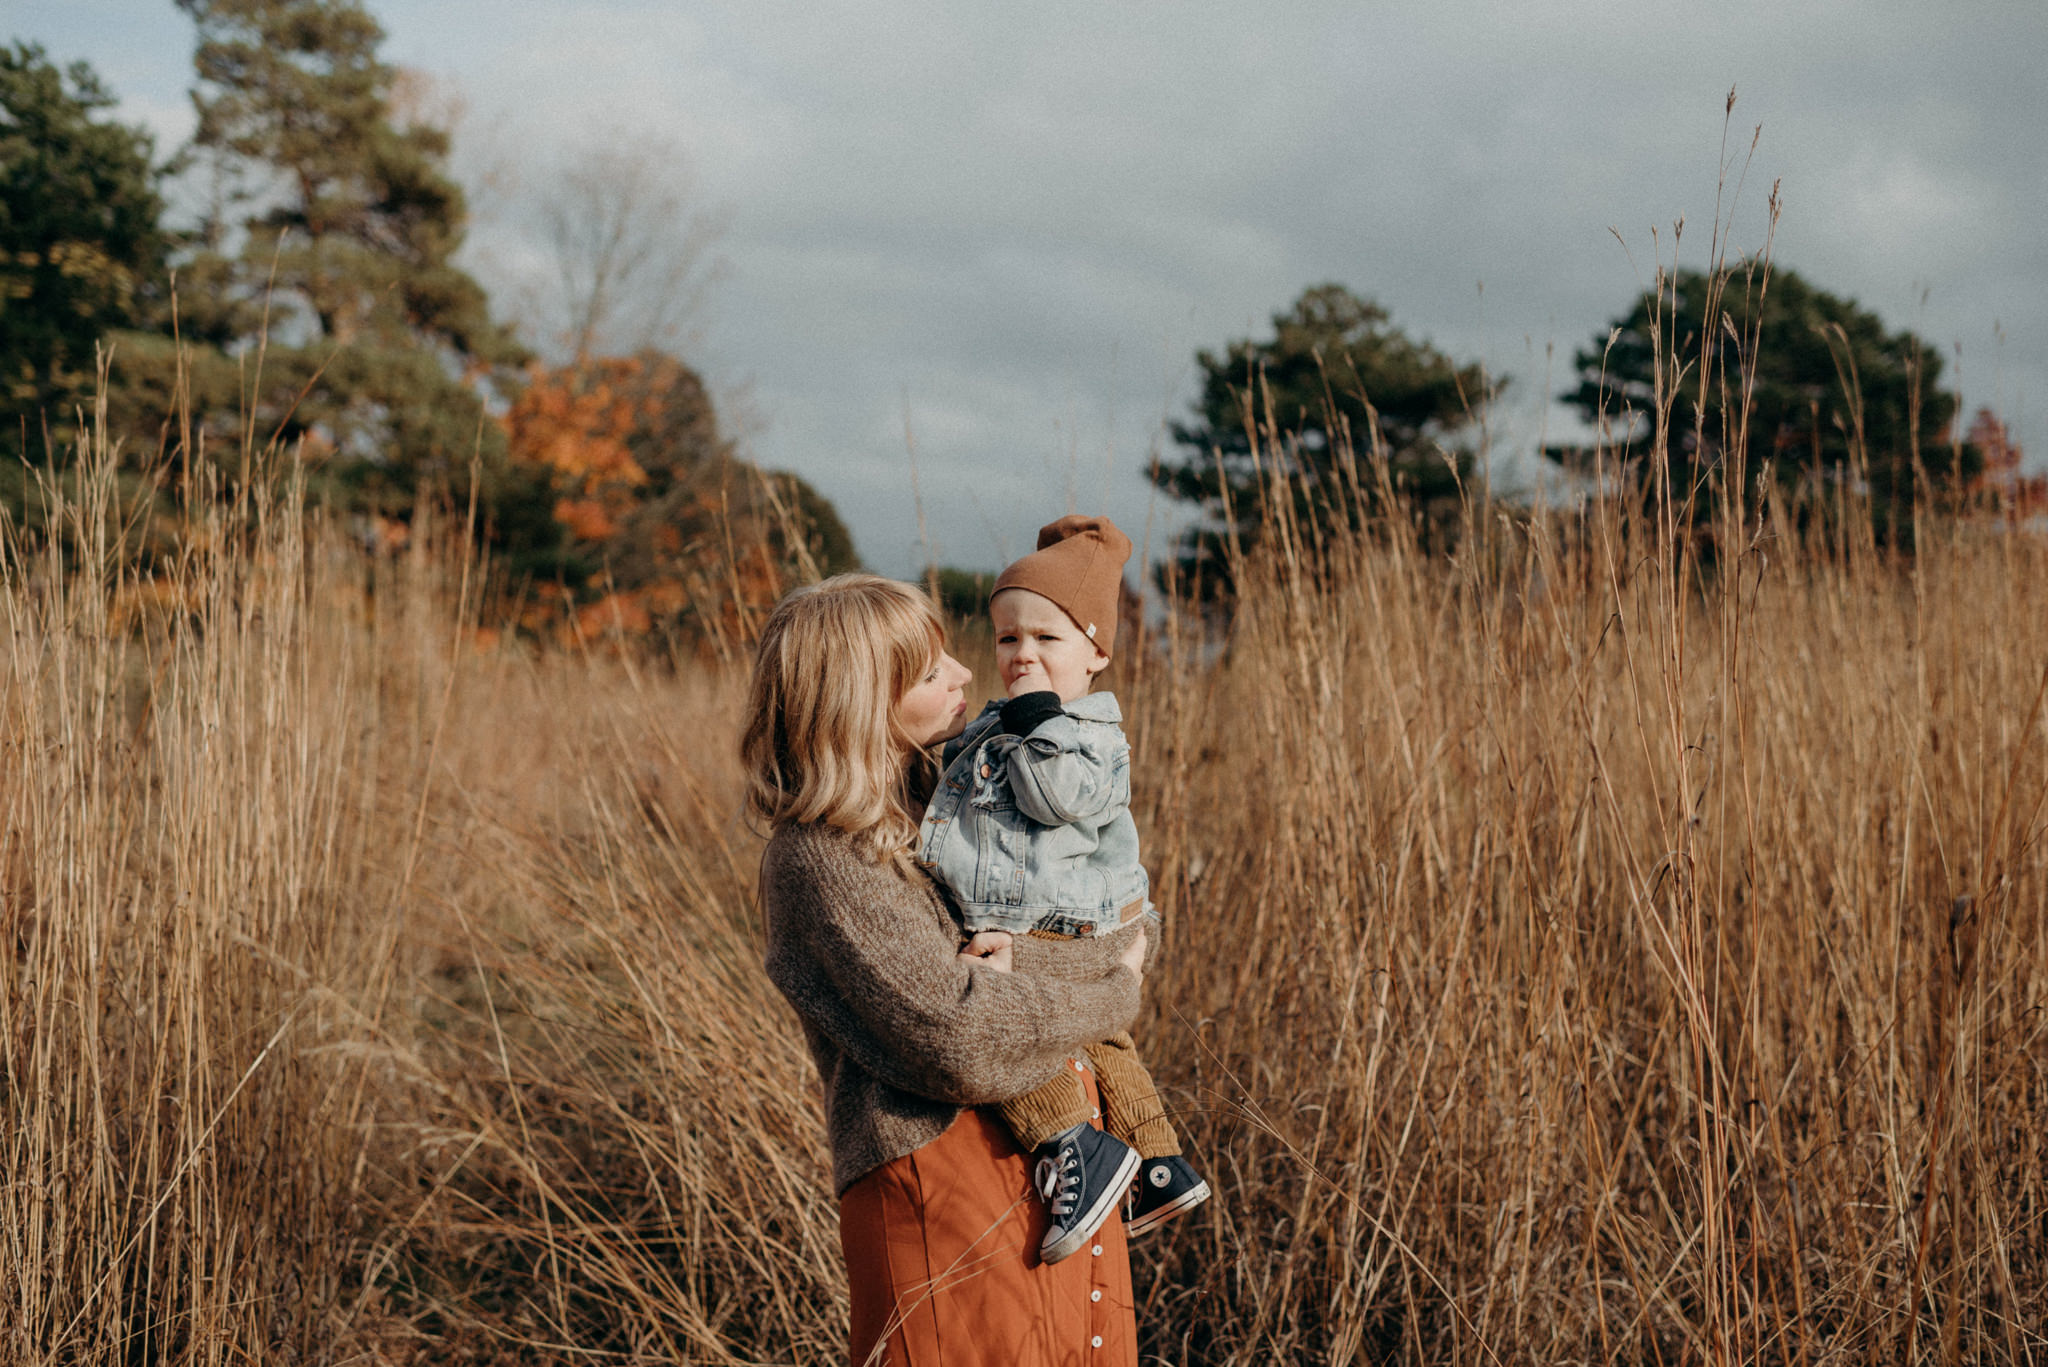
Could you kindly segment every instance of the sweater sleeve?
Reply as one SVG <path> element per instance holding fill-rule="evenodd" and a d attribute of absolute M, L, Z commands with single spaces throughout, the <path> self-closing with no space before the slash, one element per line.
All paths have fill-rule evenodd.
<path fill-rule="evenodd" d="M 860 1068 L 891 1087 L 955 1105 L 992 1104 L 1024 1094 L 1051 1077 L 1077 1048 L 1122 1030 L 1136 1017 L 1138 981 L 1119 964 L 1079 980 L 1035 974 L 1003 973 L 958 957 L 958 942 L 928 904 L 926 894 L 891 869 L 870 867 L 846 850 L 828 845 L 780 857 L 771 849 L 762 880 L 770 920 L 770 972 L 795 1008 Z"/>

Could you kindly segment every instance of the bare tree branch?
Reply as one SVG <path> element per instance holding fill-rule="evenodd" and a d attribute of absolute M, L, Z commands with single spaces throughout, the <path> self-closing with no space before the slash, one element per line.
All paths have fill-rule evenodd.
<path fill-rule="evenodd" d="M 682 147 L 670 140 L 600 128 L 564 148 L 547 178 L 530 189 L 535 215 L 553 259 L 555 286 L 549 310 L 561 347 L 579 364 L 594 354 L 626 354 L 646 348 L 676 349 L 722 270 L 714 250 L 723 232 L 723 215 L 698 207 L 695 177 Z"/>
<path fill-rule="evenodd" d="M 537 157 L 524 143 L 515 152 L 485 128 L 470 140 L 482 263 L 498 298 L 537 346 L 560 360 L 581 364 L 598 355 L 625 355 L 652 348 L 681 355 L 696 343 L 694 325 L 726 265 L 716 251 L 725 231 L 725 212 L 704 204 L 689 156 L 679 141 L 614 124 L 596 123 Z"/>

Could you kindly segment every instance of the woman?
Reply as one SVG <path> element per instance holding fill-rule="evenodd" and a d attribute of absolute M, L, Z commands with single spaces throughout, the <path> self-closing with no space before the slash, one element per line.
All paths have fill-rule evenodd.
<path fill-rule="evenodd" d="M 1131 1284 L 1121 1225 L 1112 1219 L 1084 1256 L 1045 1266 L 1036 1256 L 1047 1216 L 1031 1192 L 1027 1161 L 1001 1125 L 974 1108 L 1028 1093 L 1066 1067 L 1088 1077 L 1081 1047 L 1126 1028 L 1135 1016 L 1145 945 L 1141 929 L 1055 948 L 1026 937 L 984 958 L 962 953 L 960 926 L 947 900 L 907 857 L 935 771 L 930 750 L 965 725 L 968 671 L 945 653 L 943 627 L 928 599 L 911 587 L 871 575 L 843 575 L 789 595 L 774 611 L 760 642 L 742 748 L 750 808 L 774 830 L 760 868 L 770 976 L 798 1013 L 820 1075 L 852 1302 L 852 1362 L 955 1367 L 1108 1363 L 1136 1367 Z"/>

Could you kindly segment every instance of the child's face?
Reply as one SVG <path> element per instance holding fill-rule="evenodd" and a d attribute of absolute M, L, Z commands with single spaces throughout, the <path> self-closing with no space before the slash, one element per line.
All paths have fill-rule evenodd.
<path fill-rule="evenodd" d="M 1109 659 L 1063 610 L 1042 595 L 1022 589 L 1007 589 L 996 595 L 990 606 L 998 670 L 1010 698 L 1029 692 L 1051 690 L 1064 702 L 1071 702 L 1088 693 L 1093 677 L 1108 665 Z"/>

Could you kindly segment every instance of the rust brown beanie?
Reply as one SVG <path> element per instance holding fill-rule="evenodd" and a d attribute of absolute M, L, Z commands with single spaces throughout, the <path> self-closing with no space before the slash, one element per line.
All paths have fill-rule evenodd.
<path fill-rule="evenodd" d="M 1132 542 L 1108 518 L 1069 515 L 1039 529 L 1036 551 L 1011 564 L 997 579 L 990 598 L 1006 589 L 1023 589 L 1040 594 L 1065 611 L 1105 655 L 1113 653 L 1124 567 L 1132 551 Z"/>

